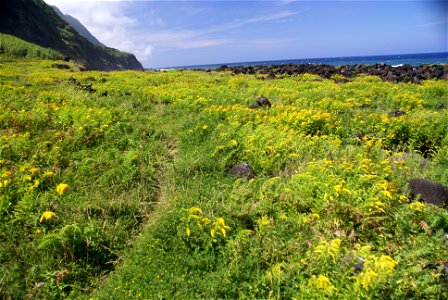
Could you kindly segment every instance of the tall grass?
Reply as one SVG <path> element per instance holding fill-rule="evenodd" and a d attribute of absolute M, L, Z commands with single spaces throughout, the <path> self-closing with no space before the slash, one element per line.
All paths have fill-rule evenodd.
<path fill-rule="evenodd" d="M 45 48 L 32 44 L 10 35 L 0 33 L 0 59 L 2 60 L 18 58 L 35 59 L 45 59 L 56 60 L 64 58 L 60 53 L 56 51 L 49 48 Z"/>

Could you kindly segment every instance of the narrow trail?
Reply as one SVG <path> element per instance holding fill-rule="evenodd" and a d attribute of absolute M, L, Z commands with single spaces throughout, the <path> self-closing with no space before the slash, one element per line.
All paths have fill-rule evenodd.
<path fill-rule="evenodd" d="M 169 211 L 174 202 L 176 191 L 174 172 L 174 166 L 175 160 L 178 154 L 176 131 L 176 124 L 171 116 L 166 104 L 156 104 L 155 109 L 155 119 L 159 120 L 161 132 L 160 134 L 162 141 L 163 149 L 158 166 L 154 200 L 148 204 L 152 206 L 151 211 L 147 214 L 145 222 L 141 226 L 140 232 L 129 242 L 130 247 L 126 250 L 126 254 L 118 259 L 115 269 L 101 280 L 98 287 L 90 292 L 90 296 L 85 299 L 97 298 L 96 292 L 107 282 L 114 273 L 120 270 L 123 266 L 127 264 L 128 256 L 135 252 L 140 252 L 142 245 L 146 244 L 147 232 L 151 227 L 159 222 Z"/>
<path fill-rule="evenodd" d="M 174 160 L 178 152 L 177 145 L 177 141 L 173 123 L 169 122 L 172 119 L 166 117 L 167 111 L 167 105 L 163 104 L 156 104 L 156 114 L 163 120 L 168 122 L 164 123 L 163 130 L 164 128 L 163 136 L 166 137 L 165 146 L 165 151 L 162 156 L 162 160 L 159 166 L 157 173 L 156 195 L 155 198 L 156 199 L 154 208 L 149 217 L 144 227 L 150 226 L 158 221 L 163 214 L 162 212 L 170 206 L 175 189 L 173 169 Z"/>

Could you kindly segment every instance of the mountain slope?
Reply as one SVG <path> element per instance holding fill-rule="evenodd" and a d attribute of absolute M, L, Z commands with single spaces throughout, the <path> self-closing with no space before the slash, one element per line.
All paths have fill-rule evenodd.
<path fill-rule="evenodd" d="M 19 58 L 23 59 L 34 59 L 59 60 L 64 57 L 58 52 L 49 48 L 44 48 L 28 42 L 22 40 L 16 37 L 9 35 L 0 33 L 0 62 L 10 59 L 15 59 Z"/>
<path fill-rule="evenodd" d="M 52 6 L 58 16 L 60 17 L 72 26 L 77 32 L 88 40 L 93 44 L 99 46 L 104 46 L 105 48 L 105 45 L 98 41 L 98 39 L 90 33 L 86 27 L 77 19 L 72 16 L 67 14 L 63 14 L 56 6 Z"/>
<path fill-rule="evenodd" d="M 144 69 L 134 55 L 111 48 L 94 45 L 81 35 L 71 26 L 65 21 L 58 16 L 52 7 L 46 4 L 41 0 L 2 0 L 0 3 L 0 32 L 12 35 L 27 41 L 46 48 L 51 48 L 76 61 L 86 67 L 86 69 L 111 71 L 112 70 L 124 70 L 128 69 L 139 70 Z"/>

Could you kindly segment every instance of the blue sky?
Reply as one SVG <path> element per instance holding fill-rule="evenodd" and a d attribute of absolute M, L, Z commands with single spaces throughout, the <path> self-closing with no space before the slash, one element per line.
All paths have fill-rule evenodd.
<path fill-rule="evenodd" d="M 345 56 L 442 52 L 448 51 L 447 34 L 447 1 L 334 1 L 211 1 L 151 1 L 135 0 L 131 1 L 45 0 L 47 3 L 58 6 L 63 12 L 79 19 L 100 41 L 109 46 L 134 53 L 146 68 L 254 61 Z"/>

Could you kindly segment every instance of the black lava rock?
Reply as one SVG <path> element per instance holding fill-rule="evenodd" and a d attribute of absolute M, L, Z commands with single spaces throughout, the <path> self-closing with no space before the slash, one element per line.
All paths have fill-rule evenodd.
<path fill-rule="evenodd" d="M 257 104 L 262 107 L 267 108 L 271 108 L 271 104 L 267 98 L 262 96 L 263 97 L 258 97 L 256 100 Z"/>
<path fill-rule="evenodd" d="M 401 110 L 396 110 L 392 111 L 390 114 L 389 112 L 389 117 L 398 117 L 402 116 L 406 114 L 406 112 Z"/>
<path fill-rule="evenodd" d="M 448 206 L 448 188 L 436 182 L 430 180 L 424 179 L 410 179 L 409 184 L 410 190 L 413 197 L 420 195 L 420 201 L 430 204 L 442 206 Z"/>
<path fill-rule="evenodd" d="M 364 262 L 366 261 L 360 257 L 358 257 L 358 263 L 355 263 L 353 266 L 354 270 L 355 268 L 355 273 L 357 274 L 363 271 L 364 267 Z"/>
<path fill-rule="evenodd" d="M 76 85 L 80 84 L 79 83 L 75 78 L 71 77 L 68 79 L 68 83 Z"/>
<path fill-rule="evenodd" d="M 242 162 L 234 166 L 230 169 L 230 173 L 231 175 L 246 179 L 251 179 L 255 177 L 256 175 L 254 171 L 250 165 L 244 162 Z"/>
<path fill-rule="evenodd" d="M 62 69 L 70 69 L 70 66 L 66 64 L 53 64 L 52 66 L 53 68 Z"/>
<path fill-rule="evenodd" d="M 233 66 L 235 67 L 223 66 L 219 67 L 216 71 L 231 71 L 235 74 L 262 74 L 266 75 L 265 79 L 271 79 L 275 78 L 279 75 L 283 75 L 313 74 L 318 75 L 322 78 L 329 78 L 334 75 L 342 75 L 347 78 L 351 78 L 363 74 L 378 76 L 384 81 L 389 81 L 395 83 L 406 82 L 411 82 L 415 84 L 421 84 L 422 80 L 431 79 L 437 79 L 448 80 L 448 66 L 436 65 L 423 65 L 416 67 L 408 65 L 397 66 L 393 67 L 384 63 L 372 65 L 346 65 L 339 67 L 321 64 L 289 64 L 262 66 L 263 65 L 247 66 Z M 344 79 L 338 79 L 338 83 L 345 83 Z"/>

